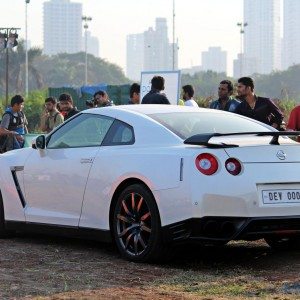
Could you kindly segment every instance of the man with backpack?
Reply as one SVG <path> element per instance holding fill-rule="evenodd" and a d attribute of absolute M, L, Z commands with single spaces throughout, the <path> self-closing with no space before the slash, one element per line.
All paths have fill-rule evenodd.
<path fill-rule="evenodd" d="M 64 122 L 64 118 L 60 112 L 58 111 L 56 107 L 57 103 L 56 99 L 53 97 L 49 97 L 45 99 L 45 113 L 42 115 L 41 120 L 41 130 L 44 132 L 48 133 L 50 132 L 56 127 Z"/>
<path fill-rule="evenodd" d="M 24 104 L 24 98 L 20 95 L 14 95 L 11 100 L 11 107 L 8 108 L 3 115 L 2 120 L 0 126 L 0 153 L 2 153 L 10 150 L 22 148 L 24 145 L 24 140 L 23 135 L 27 133 L 27 125 L 28 123 L 25 115 L 22 111 Z"/>

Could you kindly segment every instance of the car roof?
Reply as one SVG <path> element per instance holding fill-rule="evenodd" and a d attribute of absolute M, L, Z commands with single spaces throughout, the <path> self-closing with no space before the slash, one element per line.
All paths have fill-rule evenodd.
<path fill-rule="evenodd" d="M 123 111 L 144 115 L 163 113 L 167 113 L 188 112 L 205 112 L 209 111 L 215 113 L 229 113 L 227 112 L 218 110 L 214 110 L 205 108 L 187 106 L 173 105 L 162 105 L 148 104 L 142 105 L 138 104 L 136 105 L 127 105 L 111 106 L 98 108 L 94 108 L 87 110 L 87 111 L 100 114 L 104 112 Z"/>

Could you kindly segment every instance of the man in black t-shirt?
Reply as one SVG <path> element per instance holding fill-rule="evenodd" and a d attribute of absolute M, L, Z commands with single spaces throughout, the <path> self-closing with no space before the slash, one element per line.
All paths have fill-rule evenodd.
<path fill-rule="evenodd" d="M 66 121 L 66 120 L 80 112 L 77 108 L 73 106 L 73 101 L 72 96 L 66 93 L 64 93 L 59 96 L 59 105 L 63 115 L 64 115 L 64 121 Z"/>
<path fill-rule="evenodd" d="M 161 91 L 163 91 L 165 87 L 164 86 L 165 81 L 163 77 L 159 76 L 154 76 L 151 81 L 151 90 L 144 96 L 142 100 L 142 104 L 170 104 L 169 100 L 168 99 L 165 94 L 161 93 Z"/>
<path fill-rule="evenodd" d="M 243 77 L 238 79 L 238 83 L 237 90 L 238 96 L 244 100 L 236 107 L 235 113 L 251 118 L 272 126 L 277 129 L 279 129 L 283 119 L 283 114 L 280 110 L 274 103 L 271 99 L 258 96 L 254 94 L 254 83 L 252 78 L 248 77 Z"/>

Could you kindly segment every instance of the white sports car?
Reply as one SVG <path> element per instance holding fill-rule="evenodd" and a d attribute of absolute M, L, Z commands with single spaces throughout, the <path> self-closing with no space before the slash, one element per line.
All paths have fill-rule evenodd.
<path fill-rule="evenodd" d="M 77 236 L 115 242 L 121 254 L 131 261 L 151 261 L 157 259 L 173 243 L 192 241 L 221 244 L 233 240 L 253 240 L 263 238 L 272 246 L 286 245 L 291 246 L 298 244 L 300 228 L 300 149 L 299 144 L 286 136 L 299 134 L 299 132 L 281 132 L 261 123 L 236 114 L 214 110 L 166 105 L 127 105 L 86 110 L 73 117 L 46 136 L 42 135 L 36 138 L 32 147 L 8 152 L 0 156 L 0 234 L 4 236 L 14 231 L 46 232 L 70 236 Z"/>

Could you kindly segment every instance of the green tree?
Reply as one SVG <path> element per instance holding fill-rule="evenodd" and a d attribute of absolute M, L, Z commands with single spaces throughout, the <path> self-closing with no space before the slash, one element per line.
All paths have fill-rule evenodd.
<path fill-rule="evenodd" d="M 25 100 L 24 112 L 28 120 L 28 128 L 30 133 L 37 132 L 39 132 L 40 118 L 44 108 L 44 101 L 47 96 L 47 90 L 45 89 L 43 90 L 38 90 L 30 91 L 28 96 Z M 0 121 L 2 117 L 2 116 L 4 112 L 4 105 L 0 104 Z M 5 99 L 6 98 L 2 97 L 0 99 L 0 103 L 4 103 Z M 10 98 L 9 101 L 10 103 Z"/>
<path fill-rule="evenodd" d="M 72 54 L 63 53 L 51 56 L 42 55 L 42 50 L 38 48 L 32 48 L 28 50 L 29 84 L 29 90 L 41 89 L 51 87 L 74 86 L 80 87 L 84 84 L 85 64 L 85 53 L 83 52 Z M 110 85 L 116 85 L 129 83 L 130 81 L 124 74 L 121 68 L 100 58 L 95 57 L 89 54 L 88 57 L 88 84 L 93 85 L 101 83 L 106 83 Z M 8 75 L 9 85 L 9 94 L 24 93 L 25 87 L 25 52 L 22 40 L 15 49 L 8 49 L 9 57 L 9 70 Z M 0 96 L 5 94 L 6 86 L 6 50 L 0 52 Z"/>
<path fill-rule="evenodd" d="M 8 49 L 8 53 L 9 61 L 8 69 L 9 93 L 23 93 L 25 86 L 25 55 L 24 42 L 25 41 L 21 40 L 16 48 L 12 49 Z M 35 88 L 40 89 L 44 86 L 41 74 L 39 72 L 34 65 L 35 60 L 42 55 L 42 50 L 39 48 L 32 48 L 28 50 L 28 74 L 29 88 Z M 6 49 L 0 53 L 0 93 L 4 94 L 6 83 Z"/>
<path fill-rule="evenodd" d="M 28 120 L 28 129 L 30 133 L 37 132 L 39 132 L 40 120 L 42 114 L 44 109 L 44 103 L 45 99 L 47 96 L 47 89 L 43 89 L 45 90 L 38 90 L 30 91 L 27 98 L 25 100 L 24 112 Z"/>
<path fill-rule="evenodd" d="M 225 73 L 219 73 L 211 71 L 207 71 L 205 72 L 204 71 L 196 73 L 192 76 L 188 74 L 183 74 L 181 78 L 181 82 L 182 86 L 188 84 L 189 84 L 193 85 L 195 89 L 195 93 L 196 97 L 200 97 L 206 99 L 211 99 L 215 97 L 217 97 L 217 92 L 220 81 L 227 79 L 231 80 L 233 79 L 227 77 Z"/>

